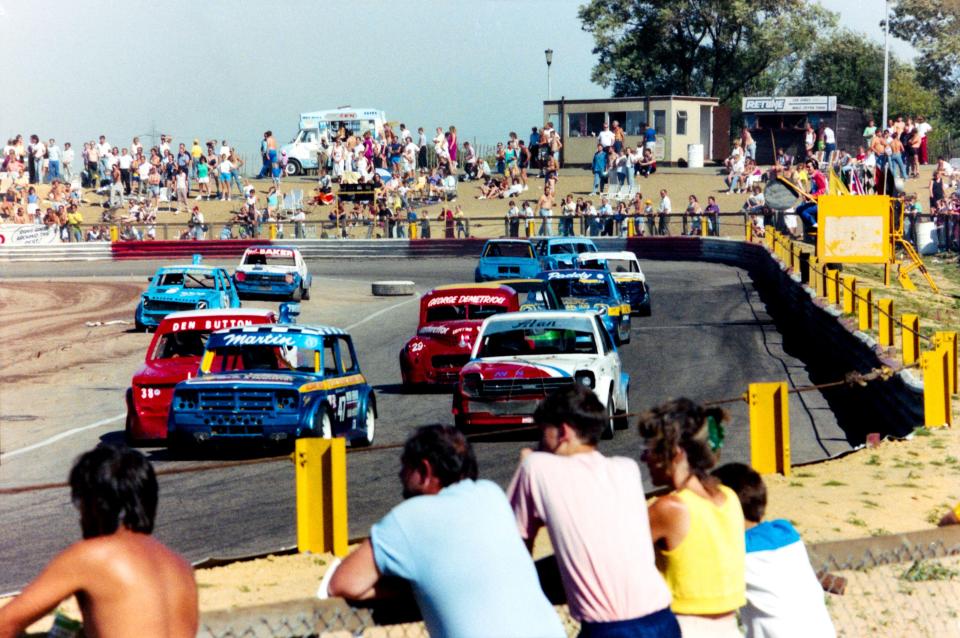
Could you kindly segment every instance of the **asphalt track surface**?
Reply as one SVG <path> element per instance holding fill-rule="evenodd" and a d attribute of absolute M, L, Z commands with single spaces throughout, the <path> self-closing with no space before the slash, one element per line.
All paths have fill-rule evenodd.
<path fill-rule="evenodd" d="M 642 264 L 652 289 L 653 316 L 634 319 L 631 343 L 619 349 L 626 369 L 631 374 L 630 407 L 633 412 L 681 395 L 703 401 L 738 397 L 751 382 L 787 380 L 792 387 L 811 383 L 804 363 L 783 351 L 782 338 L 744 270 L 716 264 L 648 261 Z M 363 372 L 378 394 L 379 413 L 375 444 L 401 443 L 415 426 L 432 423 L 452 423 L 449 392 L 410 395 L 401 393 L 397 354 L 416 327 L 418 306 L 415 298 L 380 298 L 367 300 L 360 308 L 324 300 L 324 280 L 369 291 L 369 282 L 379 279 L 412 279 L 420 292 L 441 284 L 472 280 L 475 258 L 458 259 L 390 261 L 317 261 L 310 264 L 315 280 L 313 299 L 304 303 L 300 323 L 322 322 L 351 328 Z M 241 556 L 295 545 L 294 466 L 285 461 L 162 477 L 157 536 L 193 561 L 210 556 Z M 0 592 L 16 590 L 29 581 L 55 553 L 79 537 L 79 526 L 66 489 L 0 496 Z M 398 449 L 348 455 L 349 524 L 351 536 L 366 535 L 370 526 L 400 500 Z M 64 480 L 71 459 L 100 440 L 121 440 L 122 419 L 5 460 L 0 466 L 0 487 Z M 822 394 L 811 392 L 790 397 L 791 445 L 794 463 L 820 459 L 849 450 L 849 444 Z M 475 442 L 481 475 L 505 487 L 515 469 L 521 448 L 537 444 L 529 435 L 516 435 Z M 45 264 L 41 276 L 94 276 L 129 277 L 138 282 L 155 270 L 157 262 Z M 732 417 L 722 455 L 722 462 L 749 460 L 747 409 L 741 402 L 726 406 Z M 639 458 L 640 442 L 634 424 L 600 446 L 604 453 Z M 146 449 L 158 468 L 181 467 L 198 461 L 169 460 L 162 449 Z M 4 277 L 27 277 L 38 271 L 37 264 L 4 264 Z M 116 403 L 103 406 L 103 418 L 123 411 L 123 387 L 116 387 Z M 220 262 L 232 270 L 235 260 Z"/>

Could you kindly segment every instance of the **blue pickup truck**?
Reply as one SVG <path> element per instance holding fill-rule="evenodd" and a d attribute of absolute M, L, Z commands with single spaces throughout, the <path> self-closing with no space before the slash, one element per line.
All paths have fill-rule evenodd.
<path fill-rule="evenodd" d="M 201 265 L 199 255 L 195 255 L 193 265 L 170 266 L 162 267 L 152 276 L 147 290 L 142 295 L 135 311 L 135 325 L 138 330 L 155 329 L 165 316 L 173 312 L 195 310 L 225 308 L 239 308 L 241 304 L 238 294 L 229 274 L 224 268 Z"/>
<path fill-rule="evenodd" d="M 486 242 L 482 250 L 479 262 L 475 270 L 475 282 L 482 282 L 503 279 L 534 278 L 542 270 L 540 261 L 531 242 L 527 240 L 517 239 L 491 239 Z"/>
<path fill-rule="evenodd" d="M 574 263 L 578 254 L 596 252 L 597 248 L 592 239 L 580 237 L 548 237 L 537 241 L 535 248 L 541 262 L 541 270 L 545 271 L 574 268 Z"/>
<path fill-rule="evenodd" d="M 324 326 L 288 325 L 253 325 L 215 332 L 208 339 L 198 376 L 178 384 L 174 390 L 167 427 L 168 441 L 175 451 L 193 448 L 200 444 L 232 441 L 283 444 L 300 437 L 345 437 L 352 446 L 369 446 L 373 443 L 377 411 L 375 395 L 361 371 L 350 335 L 339 328 Z"/>

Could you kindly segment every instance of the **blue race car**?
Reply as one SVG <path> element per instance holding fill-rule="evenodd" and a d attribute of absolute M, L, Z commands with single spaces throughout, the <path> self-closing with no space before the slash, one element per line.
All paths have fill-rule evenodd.
<path fill-rule="evenodd" d="M 297 248 L 286 246 L 259 245 L 247 247 L 234 275 L 234 283 L 239 295 L 243 298 L 254 297 L 280 297 L 297 301 L 309 299 L 312 277 L 300 252 Z"/>
<path fill-rule="evenodd" d="M 181 449 L 209 442 L 254 442 L 282 444 L 300 437 L 345 437 L 352 446 L 369 446 L 374 440 L 377 398 L 361 372 L 350 335 L 334 326 L 278 325 L 247 326 L 214 332 L 208 339 L 198 376 L 178 384 L 174 390 L 167 426 L 168 440 L 173 447 Z"/>
<path fill-rule="evenodd" d="M 620 293 L 610 272 L 606 270 L 555 270 L 543 272 L 538 275 L 541 279 L 546 280 L 567 310 L 598 312 L 610 335 L 618 345 L 629 343 L 631 335 L 631 308 L 629 303 Z"/>
<path fill-rule="evenodd" d="M 520 239 L 490 239 L 484 245 L 479 262 L 475 270 L 475 281 L 480 282 L 504 279 L 527 278 L 533 278 L 542 270 L 539 259 L 535 253 L 533 244 L 529 241 Z"/>
<path fill-rule="evenodd" d="M 193 265 L 172 266 L 162 267 L 151 277 L 148 289 L 143 293 L 135 311 L 135 325 L 138 330 L 148 330 L 157 327 L 164 317 L 172 312 L 205 309 L 228 308 L 237 308 L 241 306 L 240 299 L 228 273 L 224 268 L 200 265 L 200 255 L 195 255 Z"/>
<path fill-rule="evenodd" d="M 610 252 L 594 252 L 578 255 L 575 267 L 584 270 L 609 270 L 621 294 L 630 304 L 632 313 L 639 316 L 651 316 L 651 303 L 650 290 L 635 253 L 628 251 L 612 251 Z"/>
<path fill-rule="evenodd" d="M 578 254 L 598 251 L 592 239 L 580 237 L 549 237 L 538 241 L 536 245 L 536 250 L 542 264 L 542 270 L 545 271 L 575 268 L 574 261 Z"/>

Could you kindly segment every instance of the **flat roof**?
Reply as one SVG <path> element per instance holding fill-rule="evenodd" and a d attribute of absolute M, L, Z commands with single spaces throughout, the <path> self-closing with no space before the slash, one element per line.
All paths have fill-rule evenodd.
<path fill-rule="evenodd" d="M 605 103 L 619 103 L 661 100 L 688 101 L 706 102 L 719 104 L 719 98 L 711 97 L 688 96 L 674 95 L 653 95 L 647 96 L 612 97 L 589 99 L 577 99 L 545 100 L 542 104 L 547 105 L 572 104 Z"/>

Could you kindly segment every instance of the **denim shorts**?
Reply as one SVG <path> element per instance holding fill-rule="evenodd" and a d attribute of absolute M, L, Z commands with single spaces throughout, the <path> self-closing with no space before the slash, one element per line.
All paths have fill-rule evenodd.
<path fill-rule="evenodd" d="M 583 622 L 581 627 L 580 638 L 681 638 L 680 627 L 675 615 L 668 607 L 659 611 L 642 617 L 626 620 L 606 622 Z"/>

